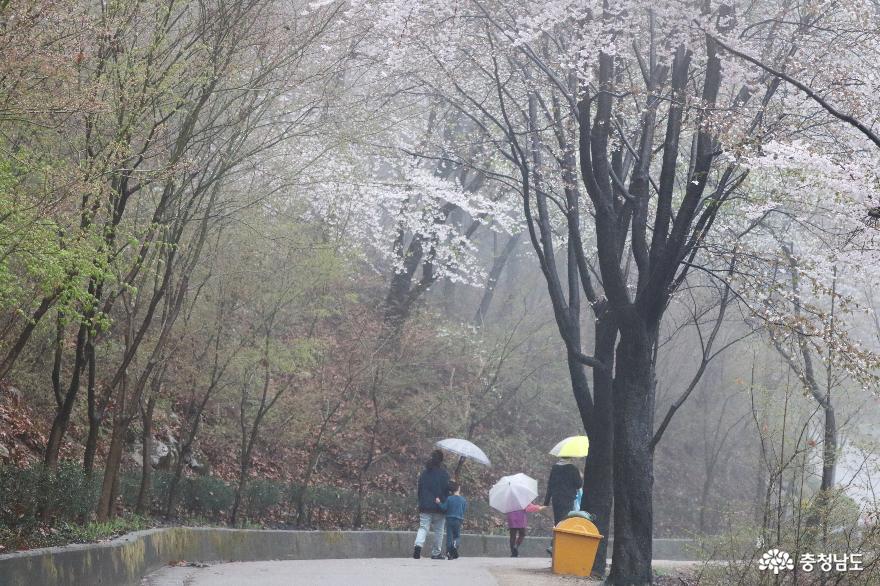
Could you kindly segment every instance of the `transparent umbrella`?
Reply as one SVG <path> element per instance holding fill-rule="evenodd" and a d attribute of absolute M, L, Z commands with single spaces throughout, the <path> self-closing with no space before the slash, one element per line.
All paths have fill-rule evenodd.
<path fill-rule="evenodd" d="M 459 456 L 459 461 L 454 474 L 457 478 L 465 459 L 470 459 L 487 466 L 491 465 L 490 460 L 482 450 L 470 441 L 464 439 L 454 438 L 448 438 L 436 442 L 435 446 Z"/>
<path fill-rule="evenodd" d="M 536 480 L 523 473 L 519 473 L 514 475 L 504 476 L 489 490 L 489 503 L 491 507 L 502 513 L 508 513 L 514 511 L 522 510 L 538 496 L 537 480 Z"/>

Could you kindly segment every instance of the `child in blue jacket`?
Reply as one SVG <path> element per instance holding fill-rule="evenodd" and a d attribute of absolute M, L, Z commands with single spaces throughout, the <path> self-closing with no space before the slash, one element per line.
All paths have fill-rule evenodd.
<path fill-rule="evenodd" d="M 449 487 L 450 496 L 443 503 L 438 497 L 435 501 L 446 515 L 447 559 L 451 560 L 459 558 L 458 549 L 461 527 L 467 506 L 467 500 L 459 494 L 461 489 L 459 483 L 450 480 Z"/>

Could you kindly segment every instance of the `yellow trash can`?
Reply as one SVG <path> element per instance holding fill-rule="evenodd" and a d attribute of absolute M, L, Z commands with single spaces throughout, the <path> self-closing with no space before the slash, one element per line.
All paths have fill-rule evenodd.
<path fill-rule="evenodd" d="M 554 535 L 552 561 L 552 569 L 555 574 L 571 575 L 584 577 L 588 577 L 591 573 L 600 540 L 604 539 L 594 524 L 585 518 L 577 517 L 573 517 L 563 520 L 553 528 Z"/>

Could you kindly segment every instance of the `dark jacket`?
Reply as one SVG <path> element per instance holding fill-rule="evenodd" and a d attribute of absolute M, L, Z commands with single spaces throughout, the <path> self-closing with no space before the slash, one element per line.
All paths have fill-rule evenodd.
<path fill-rule="evenodd" d="M 467 508 L 467 503 L 465 498 L 459 495 L 450 495 L 444 503 L 443 501 L 440 505 L 441 510 L 445 512 L 447 518 L 452 518 L 463 519 Z"/>
<path fill-rule="evenodd" d="M 436 498 L 440 498 L 442 502 L 446 500 L 448 493 L 448 486 L 450 478 L 447 470 L 441 466 L 439 467 L 426 467 L 419 476 L 418 483 L 418 501 L 419 511 L 425 513 L 438 513 L 442 512 L 441 508 L 435 501 Z"/>
<path fill-rule="evenodd" d="M 545 507 L 550 504 L 551 499 L 556 503 L 567 503 L 572 504 L 578 490 L 582 485 L 582 481 L 580 473 L 575 465 L 571 464 L 557 464 L 552 467 L 548 482 L 547 490 L 544 502 Z"/>

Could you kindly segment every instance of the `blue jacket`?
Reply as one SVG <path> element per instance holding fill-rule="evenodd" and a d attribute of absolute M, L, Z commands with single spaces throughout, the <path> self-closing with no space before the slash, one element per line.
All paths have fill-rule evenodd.
<path fill-rule="evenodd" d="M 421 473 L 418 480 L 418 503 L 420 512 L 429 513 L 438 513 L 443 511 L 434 499 L 439 498 L 444 502 L 448 494 L 449 474 L 443 466 L 435 468 L 425 468 Z"/>
<path fill-rule="evenodd" d="M 441 503 L 440 507 L 446 514 L 446 518 L 452 518 L 463 519 L 465 513 L 467 508 L 467 503 L 465 498 L 459 495 L 450 495 L 445 502 Z"/>

